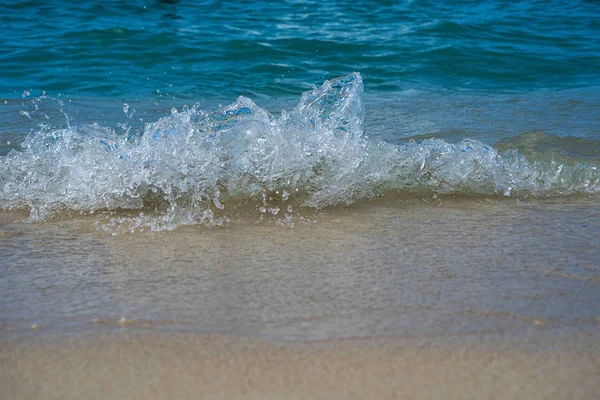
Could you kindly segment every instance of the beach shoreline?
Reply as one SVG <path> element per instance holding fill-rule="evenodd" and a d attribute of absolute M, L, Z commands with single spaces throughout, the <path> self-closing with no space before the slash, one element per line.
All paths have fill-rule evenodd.
<path fill-rule="evenodd" d="M 597 237 L 600 225 L 596 196 L 546 199 L 380 199 L 305 214 L 292 225 L 276 220 L 233 222 L 222 227 L 183 227 L 171 232 L 105 232 L 90 216 L 55 218 L 41 223 L 23 222 L 24 214 L 3 213 L 0 237 L 5 264 L 0 277 L 0 390 L 0 398 L 210 398 L 293 398 L 317 398 L 594 399 L 600 395 L 600 303 Z"/>
<path fill-rule="evenodd" d="M 0 3 L 0 58 L 3 68 L 0 89 L 0 399 L 354 399 L 600 399 L 600 44 L 600 8 L 594 1 L 508 1 L 376 2 L 314 1 L 199 2 L 174 0 L 86 2 L 29 0 Z"/>
<path fill-rule="evenodd" d="M 320 340 L 388 336 L 441 336 L 477 333 L 517 333 L 531 327 L 548 328 L 591 326 L 597 324 L 600 299 L 600 256 L 596 241 L 600 230 L 600 214 L 595 196 L 577 198 L 525 200 L 503 199 L 402 199 L 384 198 L 309 214 L 295 211 L 293 225 L 279 216 L 260 222 L 256 216 L 245 221 L 234 220 L 222 227 L 183 227 L 171 232 L 122 232 L 112 236 L 93 216 L 58 218 L 41 223 L 23 222 L 24 214 L 0 214 L 0 255 L 4 264 L 0 278 L 0 309 L 0 336 L 29 333 L 34 325 L 44 326 L 43 333 L 108 331 L 121 328 L 120 320 L 131 321 L 128 325 L 155 330 L 226 334 L 287 340 Z"/>

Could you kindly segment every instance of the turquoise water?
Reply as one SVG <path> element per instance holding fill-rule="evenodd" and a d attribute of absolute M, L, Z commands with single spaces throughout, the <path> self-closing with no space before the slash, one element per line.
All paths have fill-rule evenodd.
<path fill-rule="evenodd" d="M 0 4 L 0 66 L 0 208 L 27 210 L 35 221 L 66 209 L 84 212 L 134 210 L 136 224 L 172 229 L 182 225 L 227 220 L 226 211 L 241 204 L 256 204 L 256 213 L 281 213 L 303 207 L 322 208 L 387 194 L 544 197 L 599 193 L 600 189 L 600 8 L 595 1 L 413 1 L 391 2 L 302 1 L 233 3 L 178 1 L 111 1 L 78 3 L 58 1 L 11 1 Z"/>
<path fill-rule="evenodd" d="M 2 82 L 0 96 L 19 97 L 24 90 L 43 90 L 73 95 L 115 97 L 126 99 L 154 97 L 161 93 L 192 100 L 217 97 L 227 99 L 240 94 L 250 97 L 296 95 L 314 84 L 356 71 L 363 75 L 367 92 L 394 92 L 411 89 L 470 91 L 515 91 L 600 86 L 600 10 L 595 1 L 444 1 L 365 1 L 260 1 L 252 2 L 117 0 L 81 2 L 35 1 L 6 1 L 0 6 Z"/>

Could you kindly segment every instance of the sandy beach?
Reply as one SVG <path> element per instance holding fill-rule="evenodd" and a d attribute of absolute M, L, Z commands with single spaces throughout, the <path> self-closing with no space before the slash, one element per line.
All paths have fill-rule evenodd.
<path fill-rule="evenodd" d="M 94 336 L 79 335 L 22 342 L 4 342 L 0 351 L 0 394 L 1 398 L 90 399 L 122 398 L 139 399 L 239 399 L 418 399 L 596 399 L 600 394 L 600 343 L 598 333 L 569 335 L 557 340 L 555 335 L 534 334 L 516 342 L 509 339 L 466 337 L 441 340 L 407 339 L 374 339 L 305 343 L 275 343 L 229 337 L 179 333 L 163 334 L 121 332 Z"/>

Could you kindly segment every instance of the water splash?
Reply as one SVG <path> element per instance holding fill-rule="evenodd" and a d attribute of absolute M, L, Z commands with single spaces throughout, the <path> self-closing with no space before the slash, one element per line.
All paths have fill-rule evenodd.
<path fill-rule="evenodd" d="M 232 104 L 212 112 L 205 112 L 197 106 L 176 110 L 155 122 L 146 124 L 142 132 L 132 135 L 129 129 L 116 130 L 96 124 L 77 126 L 68 126 L 58 129 L 42 129 L 24 140 L 22 152 L 13 151 L 0 160 L 0 204 L 3 209 L 29 208 L 32 220 L 43 219 L 60 210 L 87 212 L 124 210 L 135 211 L 135 216 L 117 216 L 110 221 L 115 226 L 128 223 L 135 228 L 170 229 L 189 224 L 219 224 L 228 221 L 227 212 L 239 204 L 254 204 L 258 215 L 274 214 L 289 219 L 298 207 L 322 208 L 392 192 L 479 195 L 516 195 L 547 196 L 600 192 L 600 172 L 597 158 L 588 159 L 531 156 L 502 144 L 501 150 L 468 138 L 455 145 L 436 138 L 400 145 L 371 141 L 363 135 L 362 79 L 358 73 L 347 76 L 327 81 L 320 87 L 304 93 L 296 107 L 275 117 L 248 98 L 240 97 Z"/>

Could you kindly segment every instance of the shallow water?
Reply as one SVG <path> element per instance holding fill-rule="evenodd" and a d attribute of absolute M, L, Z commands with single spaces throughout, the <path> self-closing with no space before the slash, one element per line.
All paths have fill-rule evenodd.
<path fill-rule="evenodd" d="M 523 334 L 531 330 L 595 328 L 600 321 L 600 254 L 597 246 L 600 224 L 597 197 L 523 202 L 511 200 L 384 200 L 302 216 L 293 227 L 279 220 L 261 221 L 253 216 L 222 228 L 189 227 L 166 233 L 139 232 L 114 236 L 98 229 L 93 217 L 65 217 L 42 223 L 23 223 L 16 215 L 3 213 L 1 235 L 3 267 L 0 277 L 2 335 L 9 335 L 41 332 L 30 329 L 33 324 L 43 325 L 43 332 L 111 331 L 125 329 L 193 331 L 277 340 L 315 340 L 393 336 L 433 337 L 472 334 Z"/>

